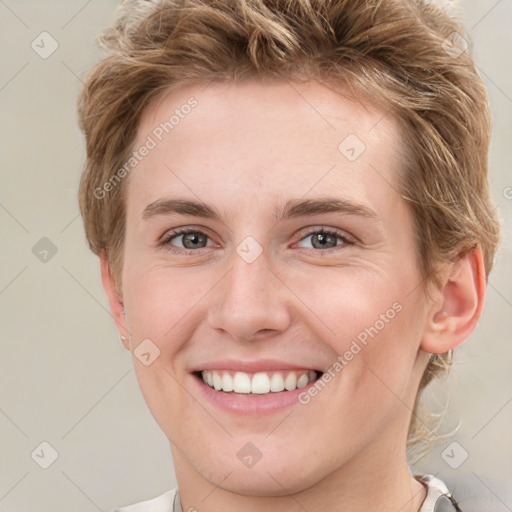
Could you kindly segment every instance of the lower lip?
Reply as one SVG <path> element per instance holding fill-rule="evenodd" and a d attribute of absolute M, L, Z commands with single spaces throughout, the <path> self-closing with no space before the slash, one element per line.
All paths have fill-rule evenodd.
<path fill-rule="evenodd" d="M 299 401 L 299 395 L 307 392 L 309 388 L 314 386 L 317 381 L 310 382 L 305 386 L 292 391 L 272 392 L 265 394 L 248 394 L 219 391 L 213 389 L 202 381 L 202 378 L 196 374 L 192 374 L 193 379 L 205 397 L 216 406 L 226 411 L 242 415 L 256 416 L 266 414 L 270 414 L 284 409 L 298 403 L 302 405 Z"/>

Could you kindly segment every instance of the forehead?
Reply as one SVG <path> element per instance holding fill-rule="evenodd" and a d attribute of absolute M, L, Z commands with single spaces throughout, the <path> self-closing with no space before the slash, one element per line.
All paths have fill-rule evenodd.
<path fill-rule="evenodd" d="M 339 194 L 362 200 L 368 199 L 368 187 L 396 197 L 396 191 L 387 190 L 396 179 L 396 173 L 401 163 L 400 135 L 396 121 L 383 110 L 371 104 L 334 91 L 316 82 L 297 83 L 281 82 L 266 84 L 256 81 L 246 81 L 238 84 L 224 83 L 184 86 L 155 100 L 142 116 L 134 145 L 135 150 L 145 145 L 152 147 L 130 173 L 129 197 L 144 206 L 164 195 L 211 196 L 214 190 L 217 198 L 224 199 L 264 193 L 270 196 L 298 196 L 336 190 Z"/>

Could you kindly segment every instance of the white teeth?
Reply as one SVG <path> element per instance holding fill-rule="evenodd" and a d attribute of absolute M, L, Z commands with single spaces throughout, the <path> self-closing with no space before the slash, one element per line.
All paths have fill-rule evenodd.
<path fill-rule="evenodd" d="M 204 383 L 210 387 L 218 391 L 231 392 L 249 394 L 267 394 L 271 392 L 293 391 L 298 388 L 302 388 L 317 378 L 317 374 L 314 370 L 298 371 L 300 372 L 292 371 L 287 373 L 286 378 L 283 378 L 283 372 L 259 372 L 254 374 L 250 374 L 243 372 L 236 372 L 233 377 L 229 371 L 216 370 L 218 371 L 203 371 L 201 376 Z"/>
<path fill-rule="evenodd" d="M 263 372 L 254 374 L 252 378 L 252 384 L 251 389 L 252 393 L 259 394 L 267 394 L 270 390 L 270 380 L 267 374 Z"/>
<path fill-rule="evenodd" d="M 290 372 L 286 378 L 284 382 L 285 389 L 289 391 L 296 389 L 297 378 L 295 372 Z"/>
<path fill-rule="evenodd" d="M 222 379 L 222 389 L 227 392 L 232 391 L 234 390 L 233 383 L 233 379 L 229 373 L 225 372 L 223 372 Z"/>
<path fill-rule="evenodd" d="M 222 389 L 222 378 L 217 372 L 213 372 L 213 383 L 214 389 L 218 390 Z"/>
<path fill-rule="evenodd" d="M 273 392 L 279 392 L 284 390 L 284 380 L 281 374 L 279 373 L 274 373 L 270 381 L 270 390 Z"/>
<path fill-rule="evenodd" d="M 297 386 L 298 388 L 302 388 L 308 384 L 309 380 L 309 374 L 303 374 L 305 375 L 301 375 L 297 380 Z"/>
<path fill-rule="evenodd" d="M 307 385 L 309 381 L 309 375 L 307 374 L 303 374 L 297 379 L 297 383 L 296 384 L 297 388 L 301 388 Z"/>
<path fill-rule="evenodd" d="M 248 374 L 242 372 L 238 372 L 234 374 L 233 384 L 233 388 L 234 392 L 241 393 L 251 393 L 251 380 Z"/>

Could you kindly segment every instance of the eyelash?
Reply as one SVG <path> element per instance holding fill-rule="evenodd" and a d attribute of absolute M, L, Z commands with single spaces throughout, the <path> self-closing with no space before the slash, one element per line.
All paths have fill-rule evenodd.
<path fill-rule="evenodd" d="M 187 255 L 196 255 L 202 249 L 206 249 L 206 247 L 197 249 L 175 248 L 169 244 L 173 239 L 181 235 L 192 234 L 200 234 L 210 238 L 208 235 L 199 229 L 195 228 L 179 228 L 166 234 L 160 242 L 159 245 L 176 254 Z M 343 243 L 329 249 L 306 248 L 316 252 L 327 253 L 334 251 L 339 250 L 339 246 L 348 245 L 354 245 L 354 242 L 345 235 L 338 231 L 324 228 L 317 229 L 307 232 L 301 237 L 299 241 L 302 241 L 310 236 L 317 234 L 329 235 L 340 239 Z"/>

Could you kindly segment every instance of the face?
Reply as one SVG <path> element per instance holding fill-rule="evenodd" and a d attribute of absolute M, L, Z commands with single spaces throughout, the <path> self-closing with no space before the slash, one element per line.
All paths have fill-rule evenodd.
<path fill-rule="evenodd" d="M 149 408 L 170 441 L 176 467 L 224 489 L 255 495 L 278 494 L 306 489 L 366 453 L 377 454 L 396 433 L 405 440 L 409 410 L 404 404 L 414 400 L 416 367 L 424 309 L 411 212 L 397 191 L 397 177 L 402 167 L 400 137 L 396 123 L 377 108 L 347 98 L 315 82 L 263 84 L 251 80 L 237 85 L 186 86 L 156 101 L 142 118 L 134 148 L 149 147 L 128 177 L 126 233 L 122 277 L 125 317 L 138 380 Z"/>

